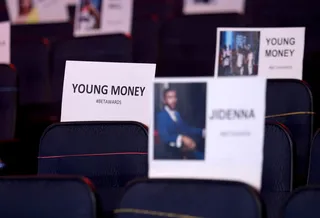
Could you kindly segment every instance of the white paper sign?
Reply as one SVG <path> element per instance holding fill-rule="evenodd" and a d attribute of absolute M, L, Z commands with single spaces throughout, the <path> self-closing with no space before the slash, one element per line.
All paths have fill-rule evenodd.
<path fill-rule="evenodd" d="M 65 0 L 66 5 L 76 5 L 78 1 L 79 0 Z"/>
<path fill-rule="evenodd" d="M 7 22 L 0 22 L 0 64 L 10 64 L 10 46 L 11 48 L 10 40 L 11 30 L 10 26 L 10 22 L 6 21 Z"/>
<path fill-rule="evenodd" d="M 66 63 L 62 102 L 61 121 L 137 121 L 149 126 L 151 117 L 148 112 L 151 98 L 151 93 L 152 83 L 155 76 L 155 64 L 112 63 L 98 62 L 67 61 Z"/>
<path fill-rule="evenodd" d="M 299 28 L 218 28 L 217 33 L 217 39 L 215 67 L 215 76 L 239 76 L 256 75 L 263 76 L 267 78 L 290 79 L 302 79 L 303 73 L 303 61 L 305 38 L 305 27 Z"/>
<path fill-rule="evenodd" d="M 6 2 L 11 22 L 11 23 L 16 24 L 29 24 L 48 23 L 67 22 L 69 18 L 68 13 L 65 2 L 60 0 L 6 0 Z"/>
<path fill-rule="evenodd" d="M 77 37 L 89 36 L 109 34 L 130 34 L 131 32 L 132 15 L 133 5 L 133 0 L 79 0 L 79 4 L 77 4 L 76 9 L 75 21 L 74 32 L 74 36 Z"/>
<path fill-rule="evenodd" d="M 201 14 L 220 13 L 237 13 L 241 14 L 244 13 L 245 9 L 245 0 L 184 0 L 184 4 L 183 9 L 184 14 Z"/>
<path fill-rule="evenodd" d="M 153 102 L 151 109 L 154 120 L 149 132 L 149 178 L 156 178 L 214 179 L 233 180 L 245 182 L 260 190 L 261 184 L 263 157 L 265 110 L 266 86 L 266 79 L 261 77 L 243 77 L 241 78 L 205 78 L 155 79 Z"/>

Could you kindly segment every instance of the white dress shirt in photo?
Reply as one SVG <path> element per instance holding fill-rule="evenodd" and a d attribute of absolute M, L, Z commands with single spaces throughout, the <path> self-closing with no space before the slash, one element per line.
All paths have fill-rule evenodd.
<path fill-rule="evenodd" d="M 177 111 L 175 110 L 170 109 L 168 106 L 165 106 L 164 108 L 167 112 L 172 120 L 175 122 L 177 122 L 177 115 L 176 117 Z M 177 140 L 176 138 L 176 142 L 171 142 L 168 144 L 172 147 L 175 147 L 180 148 L 182 145 L 182 135 L 178 135 Z M 203 129 L 202 132 L 202 136 L 204 139 L 205 135 L 205 129 Z"/>

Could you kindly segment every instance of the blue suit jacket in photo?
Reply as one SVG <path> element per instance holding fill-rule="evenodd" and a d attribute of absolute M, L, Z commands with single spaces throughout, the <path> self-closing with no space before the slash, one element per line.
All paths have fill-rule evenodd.
<path fill-rule="evenodd" d="M 177 111 L 175 115 L 176 115 L 177 121 L 172 120 L 172 119 L 166 110 L 161 110 L 157 115 L 156 120 L 156 124 L 157 124 L 156 128 L 158 131 L 161 142 L 161 143 L 165 145 L 167 149 L 174 149 L 180 152 L 180 151 L 181 150 L 176 147 L 176 143 L 178 135 L 185 135 L 191 137 L 191 138 L 196 137 L 201 137 L 202 135 L 202 129 L 200 128 L 191 127 L 183 121 L 179 113 Z M 198 159 L 203 159 L 203 153 L 195 151 L 194 154 L 197 160 Z"/>
<path fill-rule="evenodd" d="M 184 122 L 178 112 L 176 112 L 176 115 L 177 121 L 172 120 L 170 116 L 166 110 L 161 110 L 157 115 L 157 130 L 158 130 L 161 141 L 165 144 L 176 143 L 176 142 L 178 135 L 185 135 L 191 137 L 200 136 L 201 138 L 202 134 L 202 130 L 201 128 L 197 128 L 191 127 Z"/>

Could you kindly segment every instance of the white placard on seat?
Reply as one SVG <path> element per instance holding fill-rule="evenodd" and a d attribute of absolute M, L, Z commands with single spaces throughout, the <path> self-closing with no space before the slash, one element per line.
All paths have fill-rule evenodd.
<path fill-rule="evenodd" d="M 69 20 L 67 7 L 64 1 L 58 0 L 27 0 L 23 1 L 11 0 L 6 0 L 6 2 L 10 18 L 12 24 L 32 24 L 49 23 L 66 22 Z"/>
<path fill-rule="evenodd" d="M 161 78 L 155 79 L 153 101 L 151 111 L 154 118 L 154 122 L 149 130 L 149 178 L 211 179 L 234 180 L 248 183 L 259 190 L 261 185 L 263 158 L 266 87 L 266 79 L 261 77 L 243 77 L 241 78 L 203 78 L 199 79 L 189 78 Z"/>
<path fill-rule="evenodd" d="M 200 14 L 227 13 L 236 13 L 243 14 L 245 10 L 245 0 L 184 0 L 183 10 L 184 14 L 189 15 Z"/>
<path fill-rule="evenodd" d="M 133 7 L 133 0 L 98 0 L 92 1 L 84 0 L 80 0 L 76 7 L 74 31 L 74 36 L 79 37 L 99 35 L 112 34 L 131 34 L 132 13 Z"/>
<path fill-rule="evenodd" d="M 11 49 L 10 38 L 11 33 L 10 22 L 8 21 L 4 21 L 6 22 L 0 22 L 0 60 L 0 64 L 10 64 L 10 47 Z"/>
<path fill-rule="evenodd" d="M 61 115 L 61 121 L 136 121 L 148 126 L 150 125 L 151 118 L 148 112 L 151 98 L 151 93 L 152 83 L 155 76 L 155 64 L 114 63 L 100 62 L 67 61 L 66 64 L 63 91 Z"/>
<path fill-rule="evenodd" d="M 68 5 L 75 5 L 80 1 L 78 0 L 65 0 L 65 4 Z"/>
<path fill-rule="evenodd" d="M 297 27 L 295 28 L 218 28 L 217 33 L 217 40 L 215 66 L 215 77 L 224 76 L 253 76 L 257 75 L 267 77 L 265 78 L 286 79 L 302 79 L 303 73 L 303 63 L 305 39 L 305 27 Z"/>

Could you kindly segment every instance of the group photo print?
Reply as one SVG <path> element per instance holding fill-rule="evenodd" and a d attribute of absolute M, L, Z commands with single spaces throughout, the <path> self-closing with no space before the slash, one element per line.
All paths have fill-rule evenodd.
<path fill-rule="evenodd" d="M 220 39 L 217 53 L 218 63 L 216 63 L 218 66 L 218 76 L 249 76 L 258 75 L 259 58 L 260 38 L 260 31 L 220 31 L 219 35 Z"/>
<path fill-rule="evenodd" d="M 154 160 L 205 160 L 205 135 L 206 95 L 207 83 L 156 83 L 154 89 Z"/>

